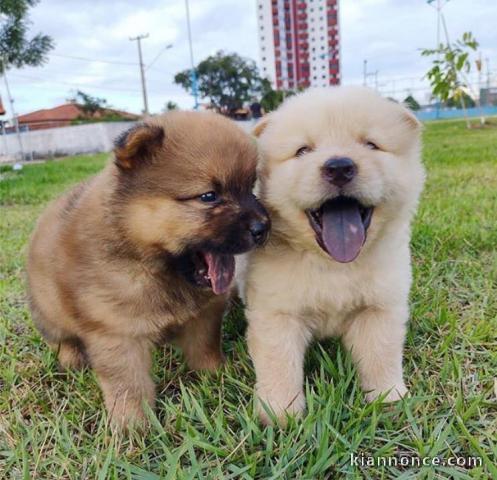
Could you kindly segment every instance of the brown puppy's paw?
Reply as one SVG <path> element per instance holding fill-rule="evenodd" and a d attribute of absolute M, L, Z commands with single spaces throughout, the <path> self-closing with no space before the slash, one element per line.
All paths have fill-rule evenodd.
<path fill-rule="evenodd" d="M 125 432 L 132 431 L 145 432 L 149 426 L 149 422 L 141 402 L 134 400 L 131 401 L 125 398 L 117 399 L 112 406 L 108 405 L 108 412 L 110 420 L 110 425 L 113 432 Z"/>
<path fill-rule="evenodd" d="M 65 341 L 60 343 L 58 350 L 58 359 L 61 370 L 70 370 L 68 369 L 80 370 L 84 368 L 88 365 L 88 362 L 85 354 L 81 347 L 75 342 L 69 341 Z"/>
<path fill-rule="evenodd" d="M 215 371 L 222 367 L 225 362 L 225 356 L 220 352 L 209 352 L 197 355 L 196 355 L 187 359 L 187 362 L 190 369 L 198 371 Z"/>

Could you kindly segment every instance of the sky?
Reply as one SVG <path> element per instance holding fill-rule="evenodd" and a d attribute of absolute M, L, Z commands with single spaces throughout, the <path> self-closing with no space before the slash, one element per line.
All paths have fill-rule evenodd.
<path fill-rule="evenodd" d="M 193 100 L 184 90 L 173 82 L 174 75 L 190 66 L 186 23 L 185 4 L 183 0 L 42 0 L 30 11 L 31 33 L 42 32 L 51 36 L 57 44 L 48 57 L 48 62 L 41 67 L 8 70 L 8 78 L 17 113 L 22 114 L 38 109 L 52 107 L 63 103 L 79 89 L 92 95 L 105 98 L 113 108 L 139 113 L 143 108 L 136 42 L 129 41 L 129 37 L 148 33 L 149 37 L 142 41 L 145 65 L 149 65 L 159 53 L 164 51 L 146 73 L 149 107 L 152 113 L 160 112 L 168 101 L 174 101 L 183 108 L 192 108 Z M 419 49 L 436 45 L 436 11 L 424 0 L 340 0 L 340 23 L 342 84 L 360 84 L 363 80 L 363 63 L 366 58 L 369 73 L 377 72 L 377 83 L 373 75 L 368 76 L 369 85 L 378 87 L 383 94 L 401 98 L 409 91 L 422 102 L 427 99 L 426 81 L 421 80 L 429 65 L 429 60 L 420 56 Z M 220 50 L 233 52 L 258 61 L 256 0 L 190 0 L 190 7 L 194 56 L 196 62 Z M 449 0 L 443 9 L 451 41 L 466 31 L 472 31 L 479 42 L 483 61 L 488 58 L 493 82 L 497 81 L 497 2 L 493 0 Z M 9 112 L 4 85 L 3 80 L 0 84 L 0 93 Z M 172 48 L 163 50 L 170 43 Z"/>

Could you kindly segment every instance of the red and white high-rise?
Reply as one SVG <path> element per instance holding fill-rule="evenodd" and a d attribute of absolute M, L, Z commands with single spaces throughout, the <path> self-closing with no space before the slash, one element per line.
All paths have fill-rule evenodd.
<path fill-rule="evenodd" d="M 338 0 L 257 0 L 257 9 L 260 57 L 263 76 L 269 78 L 276 89 L 294 90 L 311 86 L 321 86 L 336 85 L 340 83 L 340 65 Z"/>

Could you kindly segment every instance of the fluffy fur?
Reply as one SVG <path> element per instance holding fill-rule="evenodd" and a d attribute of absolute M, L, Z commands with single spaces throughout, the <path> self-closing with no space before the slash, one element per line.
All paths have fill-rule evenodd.
<path fill-rule="evenodd" d="M 306 349 L 312 339 L 338 335 L 352 354 L 368 402 L 385 393 L 387 401 L 397 400 L 407 393 L 402 372 L 402 353 L 408 315 L 408 297 L 411 280 L 409 243 L 411 222 L 424 181 L 424 172 L 420 159 L 420 123 L 407 109 L 364 88 L 339 87 L 311 90 L 288 99 L 277 111 L 267 116 L 255 128 L 262 154 L 260 197 L 270 212 L 273 228 L 267 246 L 242 257 L 240 275 L 248 322 L 248 348 L 256 370 L 256 389 L 261 420 L 270 422 L 261 402 L 271 408 L 280 422 L 285 423 L 286 414 L 300 414 L 305 408 L 303 388 L 303 363 Z M 361 205 L 374 208 L 366 240 L 357 258 L 349 263 L 338 263 L 319 244 L 306 212 L 320 207 L 325 201 L 341 196 L 357 199 Z M 336 186 L 323 177 L 323 166 L 328 159 L 350 158 L 356 166 L 357 175 L 343 186 Z"/>
<path fill-rule="evenodd" d="M 229 268 L 233 254 L 244 252 L 263 241 L 269 224 L 266 212 L 252 194 L 258 152 L 252 139 L 227 119 L 209 113 L 176 112 L 152 119 L 129 130 L 117 140 L 113 159 L 101 173 L 89 181 L 81 184 L 51 204 L 41 217 L 31 242 L 28 261 L 28 277 L 33 320 L 47 341 L 57 351 L 61 366 L 79 368 L 89 363 L 96 373 L 103 392 L 107 408 L 115 424 L 141 423 L 144 419 L 143 402 L 153 405 L 155 394 L 150 371 L 152 345 L 168 340 L 180 346 L 190 367 L 194 369 L 214 369 L 221 363 L 220 334 L 221 322 L 227 299 L 225 288 L 230 275 L 220 279 L 224 292 L 214 295 L 205 259 L 224 259 Z M 206 202 L 200 196 L 207 192 L 216 193 L 215 201 Z"/>

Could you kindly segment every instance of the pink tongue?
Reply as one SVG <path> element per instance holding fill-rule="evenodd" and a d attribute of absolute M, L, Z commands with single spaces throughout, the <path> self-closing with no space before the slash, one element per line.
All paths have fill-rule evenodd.
<path fill-rule="evenodd" d="M 337 262 L 346 263 L 353 261 L 358 255 L 365 241 L 365 231 L 358 205 L 353 201 L 344 200 L 338 203 L 328 203 L 323 206 L 322 223 L 322 237 L 325 249 Z"/>
<path fill-rule="evenodd" d="M 205 252 L 204 257 L 208 267 L 208 274 L 210 278 L 212 289 L 215 294 L 221 294 L 226 292 L 229 288 L 234 275 L 235 267 L 234 255 L 226 255 L 216 254 Z"/>

